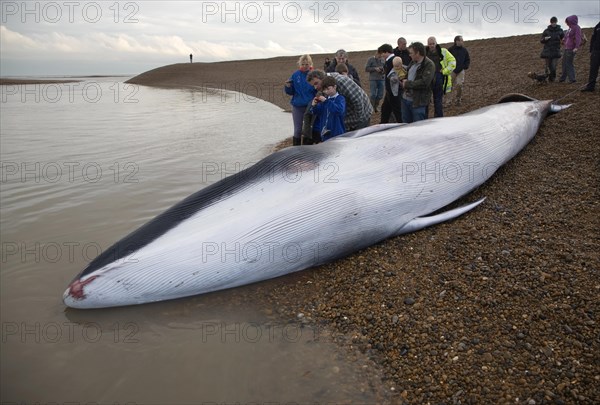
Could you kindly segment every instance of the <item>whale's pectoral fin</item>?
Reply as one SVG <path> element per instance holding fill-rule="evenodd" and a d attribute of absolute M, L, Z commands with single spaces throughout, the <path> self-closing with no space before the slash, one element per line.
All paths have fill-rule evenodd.
<path fill-rule="evenodd" d="M 485 197 L 477 201 L 470 204 L 447 211 L 436 215 L 414 218 L 399 229 L 396 235 L 400 235 L 417 231 L 429 226 L 438 224 L 455 218 L 475 208 L 485 200 Z"/>

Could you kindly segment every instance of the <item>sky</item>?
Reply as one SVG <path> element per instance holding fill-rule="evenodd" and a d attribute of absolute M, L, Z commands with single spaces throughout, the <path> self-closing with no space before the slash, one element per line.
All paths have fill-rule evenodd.
<path fill-rule="evenodd" d="M 193 62 L 207 62 L 264 58 L 308 54 L 334 53 L 339 47 L 351 51 L 373 50 L 385 42 L 395 46 L 398 37 L 403 35 L 409 42 L 418 41 L 425 42 L 429 36 L 435 36 L 439 43 L 451 42 L 455 35 L 462 34 L 467 46 L 470 39 L 501 37 L 542 32 L 552 16 L 556 16 L 565 29 L 564 18 L 576 13 L 581 27 L 594 27 L 600 20 L 600 0 L 568 1 L 272 1 L 77 1 L 1 1 L 0 5 L 0 76 L 117 75 L 133 75 L 168 64 L 189 62 L 189 53 L 193 54 Z"/>

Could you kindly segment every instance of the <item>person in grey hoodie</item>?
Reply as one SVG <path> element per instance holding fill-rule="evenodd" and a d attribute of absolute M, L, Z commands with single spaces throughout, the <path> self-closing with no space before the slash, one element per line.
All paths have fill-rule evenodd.
<path fill-rule="evenodd" d="M 544 30 L 540 41 L 544 46 L 542 51 L 540 57 L 545 60 L 546 64 L 545 72 L 548 76 L 549 81 L 552 82 L 555 80 L 557 63 L 561 56 L 561 48 L 560 50 L 561 42 L 564 37 L 564 32 L 561 27 L 557 22 L 558 21 L 556 17 L 552 17 L 550 20 L 550 25 Z"/>
<path fill-rule="evenodd" d="M 565 22 L 569 27 L 565 34 L 564 41 L 564 52 L 562 66 L 562 72 L 559 81 L 563 82 L 568 78 L 570 83 L 576 82 L 574 63 L 574 59 L 580 47 L 582 39 L 582 32 L 580 27 L 578 24 L 578 18 L 575 14 L 566 18 Z"/>

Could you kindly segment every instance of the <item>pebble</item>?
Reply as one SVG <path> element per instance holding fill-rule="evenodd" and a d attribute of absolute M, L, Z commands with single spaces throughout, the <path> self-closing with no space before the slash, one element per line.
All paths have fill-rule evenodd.
<path fill-rule="evenodd" d="M 279 288 L 280 292 L 292 302 L 284 314 L 303 313 L 340 333 L 359 333 L 361 338 L 354 345 L 372 356 L 380 368 L 387 393 L 393 385 L 397 393 L 376 403 L 426 404 L 457 403 L 547 404 L 594 403 L 600 396 L 600 374 L 596 363 L 600 354 L 598 304 L 600 285 L 596 274 L 600 257 L 596 236 L 599 223 L 597 189 L 600 179 L 597 163 L 600 144 L 592 141 L 598 121 L 594 101 L 579 93 L 564 102 L 577 102 L 576 107 L 547 118 L 536 137 L 487 182 L 457 204 L 487 196 L 486 202 L 470 213 L 450 222 L 384 241 L 358 254 L 309 271 L 313 285 L 301 284 L 298 294 Z M 541 99 L 554 99 L 553 87 L 528 84 L 522 66 L 515 65 L 514 69 L 496 70 L 498 77 L 486 93 L 471 94 L 461 111 L 470 111 L 490 104 L 488 92 L 496 98 L 524 86 L 528 95 Z M 532 54 L 518 45 L 525 39 L 537 43 L 537 35 L 498 39 L 477 46 L 481 61 L 489 67 L 505 61 L 507 56 L 527 59 Z M 484 68 L 471 71 L 471 83 L 489 81 Z M 586 70 L 590 61 L 576 60 L 576 69 Z M 448 115 L 457 114 L 457 107 L 451 106 Z M 348 315 L 349 321 L 342 321 L 337 313 Z M 431 384 L 425 383 L 425 375 L 430 375 Z M 310 309 L 313 302 L 319 302 L 319 307 Z M 283 105 L 290 107 L 288 97 Z"/>

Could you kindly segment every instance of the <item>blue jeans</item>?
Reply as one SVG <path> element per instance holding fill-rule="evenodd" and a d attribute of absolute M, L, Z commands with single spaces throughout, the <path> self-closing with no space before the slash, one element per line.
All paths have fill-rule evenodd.
<path fill-rule="evenodd" d="M 293 137 L 300 139 L 302 133 L 303 119 L 307 106 L 300 107 L 292 106 L 292 115 L 294 128 Z"/>
<path fill-rule="evenodd" d="M 562 71 L 560 79 L 562 83 L 568 76 L 569 82 L 575 82 L 575 74 L 574 63 L 575 53 L 569 49 L 565 49 L 562 60 Z"/>
<path fill-rule="evenodd" d="M 549 75 L 549 80 L 553 82 L 556 76 L 556 69 L 559 58 L 551 58 L 553 59 L 548 58 L 549 59 L 545 59 L 546 63 L 545 73 Z"/>
<path fill-rule="evenodd" d="M 384 85 L 385 81 L 383 80 L 370 80 L 370 95 L 371 99 L 376 100 L 381 100 L 384 96 Z"/>
<path fill-rule="evenodd" d="M 401 100 L 402 106 L 401 110 L 402 114 L 402 119 L 403 123 L 410 123 L 420 121 L 426 119 L 426 106 L 418 107 L 413 107 L 413 101 L 406 100 L 403 96 Z"/>

